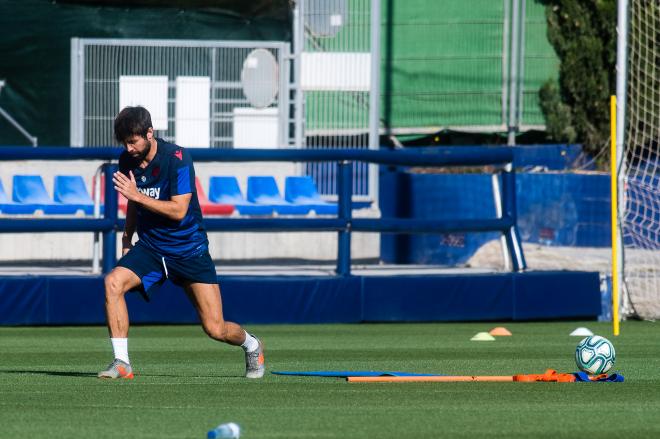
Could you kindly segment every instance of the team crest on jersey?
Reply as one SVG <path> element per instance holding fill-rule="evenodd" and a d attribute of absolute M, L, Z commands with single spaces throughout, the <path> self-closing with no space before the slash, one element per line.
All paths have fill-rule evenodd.
<path fill-rule="evenodd" d="M 174 153 L 174 156 L 178 158 L 180 160 L 182 160 L 182 150 L 180 149 L 178 150 Z"/>
<path fill-rule="evenodd" d="M 146 181 L 146 177 L 144 176 L 145 175 L 141 176 L 141 181 L 144 182 Z"/>

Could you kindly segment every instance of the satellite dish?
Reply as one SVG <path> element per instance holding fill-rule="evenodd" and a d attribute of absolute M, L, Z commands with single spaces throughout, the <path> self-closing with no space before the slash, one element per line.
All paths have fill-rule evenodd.
<path fill-rule="evenodd" d="M 347 4 L 346 0 L 305 0 L 304 9 L 305 21 L 307 28 L 314 37 L 334 37 L 342 28 L 345 25 L 347 16 Z"/>
<path fill-rule="evenodd" d="M 270 106 L 274 101 L 278 93 L 279 83 L 279 70 L 276 58 L 269 50 L 259 48 L 250 52 L 244 61 L 241 76 L 241 81 L 244 95 L 253 107 L 261 109 Z"/>

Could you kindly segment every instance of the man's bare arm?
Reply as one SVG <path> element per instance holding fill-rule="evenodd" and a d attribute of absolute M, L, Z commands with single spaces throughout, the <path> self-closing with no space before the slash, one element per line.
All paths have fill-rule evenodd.
<path fill-rule="evenodd" d="M 170 200 L 158 200 L 147 196 L 138 191 L 136 181 L 131 170 L 128 177 L 117 171 L 113 176 L 113 182 L 116 190 L 125 196 L 130 202 L 134 202 L 139 204 L 151 211 L 176 221 L 181 221 L 186 215 L 190 201 L 192 197 L 192 193 L 172 196 Z"/>

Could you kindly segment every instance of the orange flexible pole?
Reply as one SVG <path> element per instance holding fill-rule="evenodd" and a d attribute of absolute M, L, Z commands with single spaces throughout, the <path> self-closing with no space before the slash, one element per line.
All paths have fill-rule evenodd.
<path fill-rule="evenodd" d="M 383 376 L 381 377 L 347 377 L 347 382 L 360 383 L 393 383 L 400 382 L 404 383 L 415 382 L 490 382 L 513 382 L 513 376 Z"/>

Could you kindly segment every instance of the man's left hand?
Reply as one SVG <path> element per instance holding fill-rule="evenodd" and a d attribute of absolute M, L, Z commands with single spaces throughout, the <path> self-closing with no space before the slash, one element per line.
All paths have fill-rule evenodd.
<path fill-rule="evenodd" d="M 115 172 L 113 175 L 113 181 L 115 190 L 116 190 L 123 195 L 130 201 L 138 201 L 141 194 L 137 189 L 136 181 L 132 171 L 129 171 L 130 178 L 120 172 Z"/>

